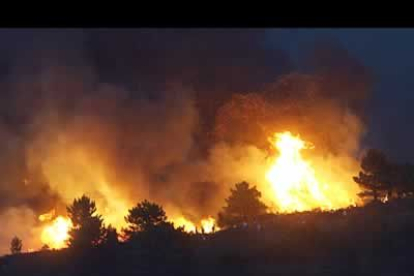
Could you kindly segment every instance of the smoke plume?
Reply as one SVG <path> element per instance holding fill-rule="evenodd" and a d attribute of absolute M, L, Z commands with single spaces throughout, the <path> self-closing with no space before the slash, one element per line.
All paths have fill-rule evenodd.
<path fill-rule="evenodd" d="M 267 158 L 272 152 L 267 140 L 273 132 L 290 130 L 315 144 L 315 150 L 310 154 L 335 177 L 348 192 L 356 192 L 350 173 L 357 167 L 356 155 L 365 126 L 362 111 L 370 89 L 370 80 L 365 68 L 341 49 L 319 52 L 320 46 L 312 53 L 312 72 L 304 74 L 297 73 L 286 54 L 265 44 L 265 32 L 258 30 L 123 30 L 51 31 L 21 32 L 16 39 L 31 41 L 25 48 L 9 49 L 9 58 L 4 62 L 6 71 L 2 79 L 2 103 L 0 107 L 0 169 L 2 173 L 0 209 L 0 219 L 8 224 L 0 229 L 1 253 L 7 253 L 9 241 L 15 234 L 34 246 L 39 224 L 37 216 L 54 208 L 62 215 L 74 198 L 86 194 L 97 202 L 98 211 L 104 216 L 105 222 L 121 227 L 128 209 L 144 198 L 156 201 L 165 207 L 168 216 L 184 216 L 191 220 L 216 215 L 234 183 L 246 180 L 265 190 L 263 176 L 267 167 Z"/>

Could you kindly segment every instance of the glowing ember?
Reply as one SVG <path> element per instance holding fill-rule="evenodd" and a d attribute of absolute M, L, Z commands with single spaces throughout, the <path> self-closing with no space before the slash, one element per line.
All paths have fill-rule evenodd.
<path fill-rule="evenodd" d="M 297 136 L 293 136 L 290 132 L 276 133 L 271 141 L 275 148 L 279 151 L 279 155 L 274 161 L 266 175 L 266 179 L 270 182 L 274 195 L 274 199 L 275 203 L 281 212 L 289 212 L 310 210 L 318 208 L 324 210 L 336 209 L 348 206 L 354 202 L 352 197 L 344 191 L 332 186 L 328 185 L 328 181 L 316 178 L 316 173 L 310 162 L 304 160 L 301 154 L 301 150 L 312 148 L 312 145 L 306 143 Z"/>
<path fill-rule="evenodd" d="M 72 222 L 68 217 L 58 216 L 52 223 L 44 228 L 41 235 L 41 241 L 46 244 L 51 248 L 56 249 L 64 248 L 69 237 L 69 231 L 72 226 Z"/>

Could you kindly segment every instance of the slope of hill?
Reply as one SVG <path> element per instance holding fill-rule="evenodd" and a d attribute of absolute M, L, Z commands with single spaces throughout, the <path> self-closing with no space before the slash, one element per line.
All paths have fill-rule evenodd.
<path fill-rule="evenodd" d="M 272 275 L 276 274 L 291 275 L 414 275 L 414 264 L 411 260 L 414 246 L 414 201 L 410 199 L 391 202 L 387 204 L 371 204 L 362 208 L 354 208 L 332 212 L 310 212 L 285 215 L 269 215 L 261 219 L 259 224 L 229 229 L 210 235 L 189 236 L 185 239 L 171 244 L 156 243 L 150 247 L 139 244 L 122 244 L 116 247 L 93 249 L 81 252 L 67 249 L 59 251 L 47 251 L 7 256 L 0 258 L 0 275 L 12 276 L 19 275 L 101 275 Z"/>

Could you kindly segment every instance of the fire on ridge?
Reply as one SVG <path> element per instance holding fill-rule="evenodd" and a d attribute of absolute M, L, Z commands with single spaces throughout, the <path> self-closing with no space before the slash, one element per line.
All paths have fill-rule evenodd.
<path fill-rule="evenodd" d="M 272 157 L 266 173 L 263 177 L 267 183 L 264 187 L 269 187 L 262 191 L 272 202 L 278 212 L 285 213 L 317 209 L 326 210 L 333 210 L 356 205 L 358 198 L 356 194 L 346 190 L 341 185 L 336 185 L 335 180 L 324 174 L 324 168 L 318 166 L 313 162 L 312 158 L 304 158 L 301 151 L 315 148 L 312 144 L 301 139 L 299 135 L 294 135 L 287 131 L 283 132 L 275 133 L 269 140 L 273 147 L 277 148 L 278 154 Z M 40 215 L 38 219 L 45 224 L 41 236 L 41 241 L 46 244 L 51 248 L 56 249 L 66 247 L 72 223 L 68 217 L 60 215 L 57 217 L 53 209 L 51 212 Z M 204 218 L 199 221 L 193 221 L 183 216 L 174 216 L 169 219 L 177 229 L 179 226 L 184 231 L 188 233 L 194 233 L 198 232 L 209 233 L 220 230 L 216 223 L 215 219 L 211 216 Z M 126 225 L 115 224 L 117 229 L 120 230 Z M 113 215 L 109 217 L 113 220 Z M 127 205 L 124 201 L 123 205 Z"/>
<path fill-rule="evenodd" d="M 314 145 L 304 141 L 298 135 L 294 136 L 290 132 L 275 133 L 269 140 L 279 153 L 272 161 L 270 168 L 266 174 L 266 178 L 270 185 L 273 199 L 278 211 L 286 213 L 300 211 L 306 211 L 315 209 L 328 210 L 333 210 L 355 205 L 358 201 L 357 194 L 347 191 L 344 186 L 336 185 L 339 180 L 335 179 L 331 179 L 323 173 L 329 168 L 324 168 L 318 167 L 312 163 L 312 160 L 306 160 L 302 155 L 302 150 L 313 149 Z"/>

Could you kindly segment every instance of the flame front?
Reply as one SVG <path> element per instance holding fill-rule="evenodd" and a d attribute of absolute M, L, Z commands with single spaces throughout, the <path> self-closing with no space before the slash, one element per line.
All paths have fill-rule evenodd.
<path fill-rule="evenodd" d="M 55 249 L 59 249 L 65 247 L 68 239 L 69 239 L 69 231 L 72 227 L 72 223 L 70 219 L 66 217 L 59 216 L 51 222 L 51 224 L 46 226 L 43 230 L 41 236 L 41 241 L 46 244 L 51 248 Z"/>
<path fill-rule="evenodd" d="M 209 233 L 213 233 L 214 231 L 221 230 L 216 226 L 216 222 L 214 218 L 212 217 L 201 219 L 200 223 L 198 224 L 191 221 L 182 216 L 178 217 L 171 220 L 176 228 L 182 227 L 184 231 L 184 232 L 191 233 L 195 233 L 198 228 L 200 230 L 207 234 Z"/>
<path fill-rule="evenodd" d="M 281 212 L 286 212 L 303 211 L 315 209 L 330 210 L 349 206 L 353 204 L 354 200 L 352 196 L 327 182 L 322 179 L 317 178 L 315 170 L 310 162 L 304 160 L 301 154 L 302 150 L 314 147 L 299 138 L 299 136 L 294 136 L 289 132 L 277 133 L 272 137 L 271 141 L 274 147 L 279 151 L 279 155 L 274 161 L 266 175 L 267 182 L 270 182 L 274 197 L 275 204 Z"/>
<path fill-rule="evenodd" d="M 182 227 L 185 232 L 189 233 L 193 232 L 194 234 L 196 231 L 196 227 L 194 223 L 190 221 L 183 217 L 179 217 L 177 218 L 172 220 L 175 227 L 177 228 Z"/>
<path fill-rule="evenodd" d="M 55 209 L 53 209 L 49 212 L 44 214 L 39 215 L 38 219 L 43 222 L 45 221 L 49 221 L 52 220 L 55 215 Z"/>
<path fill-rule="evenodd" d="M 215 219 L 211 217 L 208 217 L 208 218 L 201 220 L 201 226 L 203 229 L 205 233 L 212 233 L 216 231 L 214 230 L 219 230 L 219 228 L 215 225 L 216 223 Z"/>

